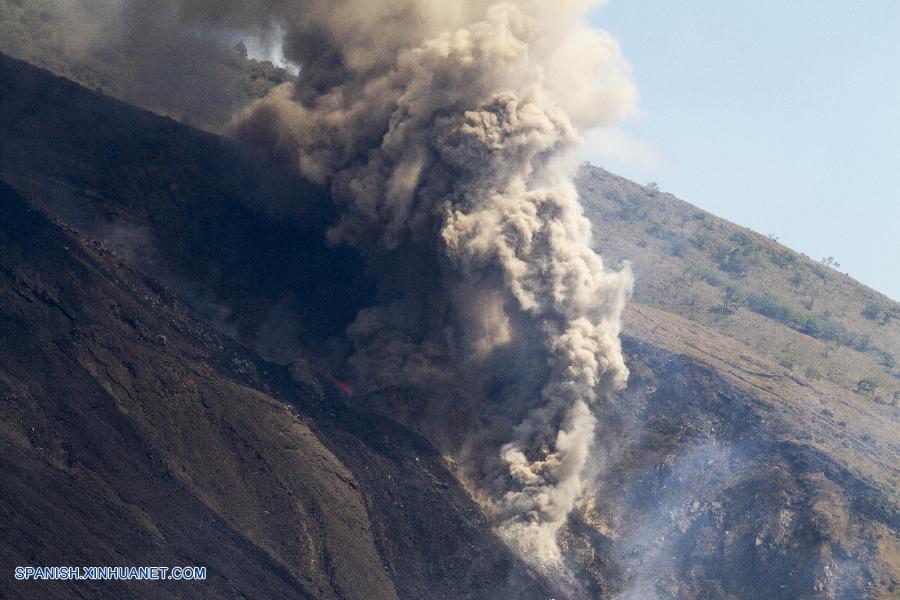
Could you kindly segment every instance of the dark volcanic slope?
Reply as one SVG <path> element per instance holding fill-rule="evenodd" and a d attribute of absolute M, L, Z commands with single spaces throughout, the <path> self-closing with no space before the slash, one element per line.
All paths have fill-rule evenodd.
<path fill-rule="evenodd" d="M 93 92 L 22 62 L 0 55 L 0 177 L 62 220 L 110 246 L 140 267 L 189 293 L 194 305 L 207 317 L 272 358 L 286 362 L 297 354 L 279 346 L 281 336 L 309 343 L 340 333 L 373 293 L 360 264 L 349 250 L 322 245 L 322 230 L 333 215 L 321 192 L 293 172 L 249 159 L 225 140 Z M 223 305 L 246 308 L 240 323 L 226 320 L 229 315 Z M 267 328 L 287 333 L 265 335 L 268 345 L 255 342 Z M 264 308 L 271 305 L 280 307 L 277 315 Z M 252 209 L 264 205 L 269 214 Z"/>
<path fill-rule="evenodd" d="M 10 575 L 0 579 L 0 597 L 211 597 L 418 598 L 499 597 L 514 589 L 517 597 L 543 597 L 540 589 L 485 527 L 479 513 L 427 444 L 394 423 L 350 412 L 337 394 L 297 364 L 290 371 L 266 363 L 203 325 L 158 284 L 134 274 L 121 259 L 51 224 L 5 185 L 0 185 L 0 564 L 8 575 L 15 565 L 204 565 L 210 572 L 204 583 L 15 583 Z"/>

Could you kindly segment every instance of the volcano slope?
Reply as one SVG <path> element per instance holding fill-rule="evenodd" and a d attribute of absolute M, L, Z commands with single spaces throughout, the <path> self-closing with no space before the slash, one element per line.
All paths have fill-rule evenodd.
<path fill-rule="evenodd" d="M 284 585 L 297 595 L 352 597 L 366 589 L 370 597 L 539 597 L 541 589 L 486 531 L 478 513 L 426 443 L 393 420 L 415 428 L 415 399 L 392 392 L 344 399 L 316 372 L 341 378 L 342 330 L 374 292 L 355 256 L 321 244 L 322 230 L 332 217 L 324 194 L 288 170 L 247 157 L 230 143 L 94 93 L 17 61 L 0 61 L 0 177 L 74 232 L 59 232 L 61 248 L 26 275 L 8 276 L 4 313 L 9 352 L 44 352 L 73 337 L 53 352 L 61 367 L 47 372 L 43 353 L 12 364 L 8 396 L 43 418 L 44 429 L 26 423 L 24 408 L 2 420 L 23 459 L 15 461 L 22 483 L 3 496 L 10 508 L 3 553 L 11 563 L 67 558 L 116 563 L 134 556 L 103 554 L 105 548 L 131 547 L 132 532 L 149 529 L 148 559 L 223 564 L 205 586 L 171 587 L 171 594 L 218 594 L 211 581 L 235 594 L 278 595 Z M 639 598 L 876 598 L 896 595 L 898 575 L 897 422 L 890 406 L 847 395 L 839 385 L 787 369 L 757 343 L 729 330 L 748 310 L 722 315 L 666 304 L 663 299 L 693 292 L 692 277 L 662 279 L 651 267 L 679 257 L 656 260 L 656 237 L 642 247 L 632 229 L 642 226 L 622 188 L 667 209 L 671 199 L 597 170 L 588 170 L 581 183 L 588 213 L 596 219 L 601 252 L 635 251 L 638 295 L 627 311 L 625 346 L 633 376 L 626 392 L 600 407 L 595 486 L 563 534 L 570 567 L 584 586 L 570 595 Z M 70 544 L 35 541 L 45 529 L 25 511 L 33 497 L 47 498 L 44 473 L 57 473 L 60 528 L 69 506 L 92 506 L 87 498 L 121 507 L 123 528 L 72 534 Z M 56 388 L 82 374 L 101 388 L 109 411 L 135 430 L 121 438 L 146 440 L 135 450 L 100 451 L 114 427 L 84 423 L 62 431 L 60 413 L 93 422 L 97 417 Z M 203 522 L 193 530 L 172 523 L 156 502 L 162 493 L 183 494 L 169 504 Z M 83 446 L 109 463 L 97 476 L 99 466 L 61 452 Z M 237 556 L 221 539 L 220 527 L 254 550 Z M 10 249 L 8 272 L 19 273 L 34 256 Z M 163 474 L 136 490 L 130 471 L 143 473 L 155 465 Z M 49 315 L 27 321 L 23 294 Z M 42 288 L 40 282 L 61 268 L 70 279 Z M 29 442 L 30 427 L 59 442 Z M 750 269 L 740 285 L 766 287 Z M 98 522 L 98 508 L 68 526 Z M 750 328 L 765 338 L 769 322 L 756 320 Z M 104 324 L 90 339 L 84 333 L 93 322 Z M 171 529 L 192 531 L 179 544 Z M 93 266 L 66 271 L 69 261 Z M 71 316 L 54 315 L 54 301 Z"/>
<path fill-rule="evenodd" d="M 426 442 L 396 423 L 349 409 L 338 391 L 298 362 L 288 368 L 272 365 L 208 327 L 157 282 L 133 271 L 126 262 L 93 242 L 52 223 L 5 184 L 0 184 L 0 509 L 1 596 L 10 597 L 420 598 L 547 597 L 545 591 L 487 528 L 480 513 Z M 199 565 L 208 568 L 203 582 L 16 582 L 11 575 L 16 565 Z"/>

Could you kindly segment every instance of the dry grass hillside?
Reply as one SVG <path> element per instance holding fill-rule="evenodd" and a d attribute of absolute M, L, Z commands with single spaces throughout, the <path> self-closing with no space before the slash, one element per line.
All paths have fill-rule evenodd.
<path fill-rule="evenodd" d="M 579 185 L 588 215 L 594 224 L 597 248 L 612 264 L 629 259 L 635 274 L 635 293 L 626 319 L 626 332 L 635 330 L 663 346 L 724 367 L 747 385 L 780 396 L 787 404 L 781 408 L 806 413 L 796 424 L 810 427 L 802 436 L 830 446 L 839 455 L 844 438 L 818 429 L 818 422 L 848 432 L 868 449 L 872 465 L 856 465 L 866 476 L 895 493 L 900 487 L 896 466 L 900 442 L 900 370 L 894 362 L 900 353 L 900 305 L 832 267 L 797 253 L 772 239 L 719 218 L 652 186 L 641 186 L 596 167 L 587 166 L 580 172 Z"/>

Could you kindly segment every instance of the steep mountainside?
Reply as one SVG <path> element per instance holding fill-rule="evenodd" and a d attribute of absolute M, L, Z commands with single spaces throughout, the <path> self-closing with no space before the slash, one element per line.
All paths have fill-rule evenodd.
<path fill-rule="evenodd" d="M 797 437 L 788 429 L 804 419 L 804 414 L 785 414 L 783 406 L 732 380 L 726 372 L 682 354 L 673 354 L 638 339 L 626 337 L 625 344 L 632 376 L 626 393 L 603 409 L 598 441 L 598 488 L 573 525 L 571 544 L 595 558 L 586 562 L 593 577 L 628 598 L 842 598 L 890 597 L 896 593 L 896 531 L 900 521 L 897 505 L 823 451 Z"/>
<path fill-rule="evenodd" d="M 541 590 L 485 529 L 477 511 L 444 468 L 453 458 L 436 456 L 427 443 L 404 428 L 403 394 L 343 397 L 327 378 L 342 376 L 342 330 L 359 308 L 371 301 L 372 287 L 354 254 L 322 245 L 322 230 L 332 217 L 326 195 L 286 169 L 253 159 L 226 141 L 98 95 L 17 61 L 0 57 L 0 178 L 74 231 L 60 232 L 5 191 L 9 223 L 31 221 L 3 238 L 3 376 L 10 380 L 3 436 L 20 483 L 0 493 L 13 535 L 2 536 L 4 563 L 87 557 L 98 563 L 123 561 L 123 540 L 144 531 L 148 559 L 220 564 L 207 587 L 174 587 L 165 591 L 183 595 L 233 590 L 356 598 L 362 584 L 371 597 L 526 597 Z M 627 391 L 601 408 L 596 487 L 570 523 L 564 540 L 582 589 L 564 590 L 574 597 L 771 598 L 889 598 L 896 594 L 900 571 L 896 483 L 898 432 L 895 409 L 833 381 L 783 366 L 772 350 L 776 334 L 824 345 L 823 339 L 754 311 L 746 299 L 753 289 L 777 291 L 788 278 L 761 262 L 738 272 L 714 266 L 723 284 L 736 282 L 745 298 L 744 308 L 719 311 L 721 288 L 668 276 L 683 260 L 711 268 L 715 257 L 692 245 L 681 259 L 645 231 L 675 208 L 694 214 L 693 207 L 597 170 L 586 170 L 580 182 L 605 256 L 634 259 L 638 291 L 626 314 L 626 349 L 632 377 Z M 24 508 L 51 493 L 82 506 L 121 506 L 121 525 L 70 535 L 86 545 L 40 542 L 43 530 Z M 846 305 L 845 328 L 869 332 L 871 345 L 887 349 L 894 339 L 888 300 L 830 272 L 827 280 L 847 297 L 822 288 L 816 302 Z M 174 537 L 172 518 L 128 474 L 159 471 L 141 476 L 162 494 L 173 494 L 190 535 Z M 708 215 L 684 219 L 685 238 L 705 219 L 722 245 L 739 229 Z M 877 322 L 851 316 L 865 309 L 865 293 L 884 305 Z M 643 194 L 635 218 L 616 201 L 625 190 Z M 866 360 L 875 355 L 842 344 L 837 353 Z M 107 508 L 94 508 L 69 528 L 106 514 Z M 94 386 L 95 396 L 61 389 L 63 385 Z M 234 555 L 238 544 L 252 545 L 256 554 Z M 28 245 L 50 249 L 34 255 L 21 250 Z M 748 232 L 753 245 L 769 242 Z"/>
<path fill-rule="evenodd" d="M 808 416 L 797 423 L 802 429 L 813 423 L 805 439 L 824 446 L 878 486 L 896 496 L 900 490 L 900 473 L 895 469 L 900 446 L 900 369 L 894 363 L 900 352 L 900 305 L 834 269 L 788 249 L 771 239 L 718 218 L 672 196 L 632 183 L 596 167 L 585 167 L 579 181 L 587 209 L 596 226 L 598 249 L 612 260 L 631 260 L 637 285 L 628 320 L 629 325 L 664 347 L 708 360 L 739 373 L 745 384 L 791 402 Z M 861 441 L 863 445 L 850 457 L 843 445 Z M 835 428 L 851 434 L 854 442 L 833 433 Z M 881 469 L 876 463 L 892 466 Z"/>
<path fill-rule="evenodd" d="M 298 362 L 286 368 L 270 365 L 202 323 L 157 282 L 131 271 L 126 262 L 73 232 L 64 232 L 33 210 L 5 184 L 0 184 L 0 457 L 2 463 L 0 561 L 8 574 L 15 565 L 200 565 L 208 567 L 208 580 L 200 583 L 17 582 L 6 576 L 0 584 L 3 597 L 134 597 L 483 598 L 514 590 L 517 597 L 542 598 L 546 594 L 487 528 L 477 509 L 424 441 L 388 420 L 356 413 L 345 404 L 342 393 Z"/>

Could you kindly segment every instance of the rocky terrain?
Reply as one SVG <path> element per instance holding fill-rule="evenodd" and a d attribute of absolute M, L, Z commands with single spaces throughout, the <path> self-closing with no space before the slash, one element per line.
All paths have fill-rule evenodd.
<path fill-rule="evenodd" d="M 340 360 L 343 328 L 372 297 L 372 285 L 353 253 L 322 244 L 322 230 L 332 217 L 325 194 L 283 166 L 245 154 L 230 142 L 119 102 L 4 56 L 0 61 L 0 179 L 4 179 L 0 244 L 0 385 L 3 461 L 1 556 L 8 573 L 15 564 L 199 563 L 211 569 L 205 584 L 76 587 L 66 584 L 16 588 L 9 578 L 0 582 L 4 595 L 49 595 L 405 598 L 610 597 L 639 598 L 891 598 L 899 594 L 900 554 L 897 483 L 898 420 L 889 398 L 854 391 L 857 366 L 883 390 L 893 384 L 876 361 L 896 349 L 895 303 L 831 271 L 805 317 L 839 321 L 849 331 L 869 336 L 869 348 L 820 337 L 754 311 L 746 299 L 752 291 L 789 289 L 794 275 L 750 250 L 746 264 L 713 248 L 733 238 L 736 228 L 670 197 L 594 169 L 583 172 L 582 191 L 604 255 L 634 259 L 638 291 L 626 314 L 625 346 L 632 375 L 627 391 L 603 406 L 597 439 L 596 486 L 563 537 L 578 588 L 551 591 L 506 551 L 452 475 L 452 457 L 442 457 L 404 424 L 403 396 L 356 398 L 331 383 L 348 375 Z M 730 282 L 741 288 L 743 309 L 716 311 Z M 690 242 L 703 219 L 714 225 L 702 247 Z M 778 247 L 787 261 L 818 277 L 804 258 Z M 870 302 L 880 307 L 875 320 L 862 315 Z M 826 369 L 818 354 L 836 344 Z M 769 249 L 761 235 L 748 243 Z"/>
<path fill-rule="evenodd" d="M 425 441 L 386 419 L 358 413 L 346 405 L 344 393 L 298 362 L 286 368 L 273 365 L 206 326 L 158 282 L 132 271 L 126 262 L 94 242 L 53 224 L 4 184 L 0 188 L 0 427 L 2 471 L 2 565 L 9 575 L 15 565 L 200 565 L 208 567 L 208 581 L 197 583 L 14 582 L 10 575 L 0 583 L 4 597 L 238 597 L 393 598 L 498 597 L 513 589 L 517 597 L 545 597 L 547 593 L 488 530 L 478 510 Z"/>

